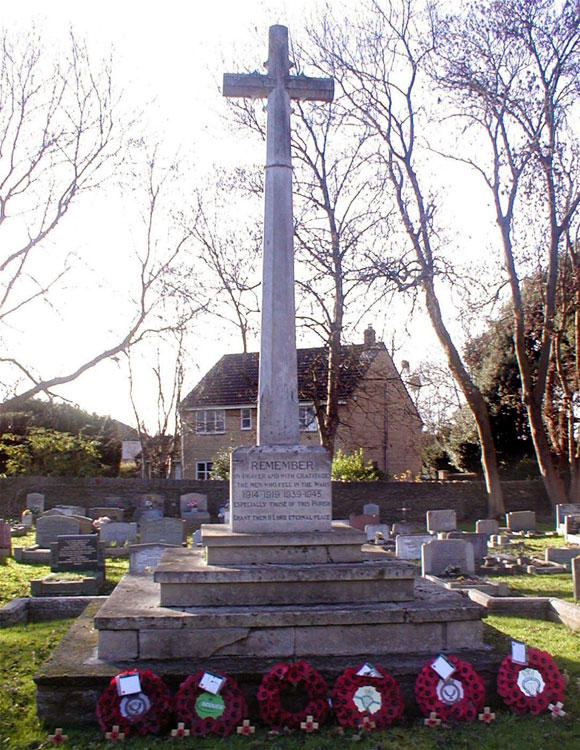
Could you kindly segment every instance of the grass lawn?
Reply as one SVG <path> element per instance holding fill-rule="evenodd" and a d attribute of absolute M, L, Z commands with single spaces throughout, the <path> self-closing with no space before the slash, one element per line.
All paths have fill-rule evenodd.
<path fill-rule="evenodd" d="M 404 718 L 400 724 L 387 731 L 360 737 L 350 731 L 341 736 L 333 723 L 312 735 L 301 733 L 272 735 L 259 726 L 251 737 L 212 738 L 185 740 L 184 745 L 194 745 L 204 750 L 227 748 L 233 750 L 269 748 L 284 750 L 332 750 L 355 745 L 363 750 L 440 750 L 444 748 L 472 750 L 516 750 L 580 748 L 580 634 L 574 634 L 561 625 L 535 620 L 489 616 L 484 625 L 486 641 L 503 654 L 508 652 L 511 637 L 550 652 L 569 680 L 564 699 L 564 708 L 568 713 L 563 719 L 553 720 L 548 714 L 537 717 L 522 717 L 496 706 L 497 720 L 489 726 L 480 723 L 431 729 L 424 727 L 419 718 Z M 0 692 L 0 750 L 39 750 L 50 747 L 48 736 L 55 727 L 43 728 L 36 719 L 33 675 L 59 641 L 71 621 L 55 621 L 0 629 L 0 680 L 3 688 Z M 48 566 L 20 565 L 11 560 L 0 568 L 0 601 L 28 594 L 28 580 L 48 572 Z M 558 592 L 571 580 L 569 576 L 540 576 L 504 577 L 520 593 L 540 594 Z M 65 748 L 105 748 L 109 745 L 97 728 L 77 730 L 64 726 L 64 731 L 68 736 Z M 130 738 L 124 746 L 145 749 L 172 746 L 177 742 L 166 733 L 158 738 Z M 127 568 L 127 560 L 106 561 L 110 589 Z M 527 554 L 537 554 L 532 548 L 545 540 L 525 540 Z"/>

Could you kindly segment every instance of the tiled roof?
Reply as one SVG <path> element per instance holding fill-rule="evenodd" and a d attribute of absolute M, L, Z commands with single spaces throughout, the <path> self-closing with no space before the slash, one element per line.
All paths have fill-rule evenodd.
<path fill-rule="evenodd" d="M 242 406 L 255 404 L 257 400 L 259 353 L 254 353 L 224 355 L 181 402 L 180 409 L 200 408 L 210 406 Z M 304 401 L 325 400 L 328 366 L 328 354 L 325 348 L 297 349 L 298 379 L 299 399 Z M 356 386 L 364 375 L 377 352 L 385 348 L 381 342 L 370 348 L 360 345 L 342 346 L 339 387 L 339 400 L 345 401 L 351 396 Z"/>

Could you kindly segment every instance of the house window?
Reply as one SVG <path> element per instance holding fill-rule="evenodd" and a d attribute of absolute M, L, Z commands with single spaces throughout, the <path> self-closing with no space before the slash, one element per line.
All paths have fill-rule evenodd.
<path fill-rule="evenodd" d="M 213 467 L 213 462 L 209 461 L 200 461 L 196 463 L 196 480 L 205 480 L 210 479 L 210 475 Z"/>
<path fill-rule="evenodd" d="M 247 408 L 240 410 L 240 430 L 250 430 L 252 426 L 251 409 Z"/>
<path fill-rule="evenodd" d="M 196 412 L 196 433 L 201 434 L 220 433 L 224 433 L 225 429 L 225 414 L 223 409 L 209 409 L 205 410 L 200 410 Z"/>
<path fill-rule="evenodd" d="M 318 429 L 314 408 L 311 404 L 306 406 L 299 406 L 299 430 L 302 432 L 316 432 Z"/>

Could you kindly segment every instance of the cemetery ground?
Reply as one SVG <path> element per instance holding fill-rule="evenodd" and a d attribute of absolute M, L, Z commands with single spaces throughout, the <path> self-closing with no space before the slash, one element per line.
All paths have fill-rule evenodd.
<path fill-rule="evenodd" d="M 202 739 L 172 739 L 168 731 L 159 737 L 125 739 L 126 746 L 143 749 L 165 747 L 181 742 L 204 749 L 279 748 L 283 750 L 341 748 L 355 743 L 361 750 L 434 749 L 443 747 L 496 749 L 569 748 L 580 746 L 580 633 L 573 633 L 563 625 L 526 618 L 490 616 L 484 622 L 485 640 L 501 654 L 508 653 L 512 637 L 551 653 L 567 681 L 564 702 L 565 717 L 554 720 L 547 712 L 541 716 L 518 716 L 496 702 L 488 700 L 497 717 L 489 726 L 481 722 L 430 728 L 423 726 L 422 717 L 407 713 L 401 722 L 384 732 L 357 734 L 350 730 L 342 734 L 334 722 L 311 734 L 300 732 L 272 734 L 258 724 L 255 733 L 249 737 L 233 735 L 227 738 L 209 737 Z M 43 727 L 36 719 L 33 675 L 51 653 L 71 624 L 72 620 L 56 620 L 0 628 L 0 679 L 3 688 L 0 692 L 0 750 L 39 750 L 53 746 L 48 737 L 56 727 Z M 557 596 L 571 601 L 571 574 L 501 577 L 507 582 L 513 595 Z M 0 567 L 0 606 L 15 597 L 28 595 L 30 579 L 49 573 L 49 566 L 21 564 L 11 559 Z M 63 731 L 68 737 L 65 748 L 102 748 L 110 744 L 96 726 L 88 729 L 76 729 L 64 726 Z M 563 544 L 562 537 L 522 540 L 522 553 L 541 558 L 545 546 Z M 107 559 L 107 594 L 127 569 L 127 560 Z M 16 544 L 28 544 L 27 539 L 21 537 Z"/>

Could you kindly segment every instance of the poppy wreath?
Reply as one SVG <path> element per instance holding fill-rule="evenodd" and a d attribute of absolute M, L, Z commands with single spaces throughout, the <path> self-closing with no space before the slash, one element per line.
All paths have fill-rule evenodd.
<path fill-rule="evenodd" d="M 272 667 L 263 677 L 257 692 L 257 697 L 261 719 L 274 730 L 282 727 L 297 728 L 311 715 L 314 722 L 322 723 L 328 717 L 329 709 L 327 696 L 328 692 L 327 684 L 317 670 L 311 666 L 304 660 L 291 663 L 279 663 Z M 282 696 L 284 692 L 297 692 L 302 690 L 307 700 L 306 705 L 298 711 L 288 711 L 282 704 Z"/>
<path fill-rule="evenodd" d="M 418 675 L 415 684 L 415 695 L 417 703 L 422 713 L 427 717 L 434 711 L 442 721 L 474 721 L 484 706 L 485 700 L 485 688 L 482 680 L 470 664 L 452 655 L 444 656 L 455 668 L 449 680 L 445 681 L 431 667 L 435 660 L 431 660 L 424 665 Z M 448 700 L 444 700 L 447 691 Z M 448 690 L 444 687 L 449 686 Z"/>
<path fill-rule="evenodd" d="M 361 675 L 357 674 L 363 665 L 356 668 L 349 667 L 337 678 L 331 693 L 333 710 L 340 725 L 352 728 L 358 728 L 365 725 L 365 717 L 368 723 L 373 722 L 377 730 L 385 729 L 402 716 L 404 709 L 403 699 L 398 685 L 394 678 L 380 667 L 375 667 L 380 676 Z M 363 703 L 369 703 L 365 708 L 358 708 L 362 701 L 356 694 L 362 688 L 370 688 L 367 699 L 360 695 Z M 372 699 L 379 706 L 373 710 Z"/>
<path fill-rule="evenodd" d="M 549 704 L 563 700 L 564 686 L 564 681 L 552 657 L 548 653 L 528 646 L 527 651 L 528 664 L 524 665 L 513 662 L 510 654 L 505 656 L 499 668 L 497 679 L 497 691 L 504 702 L 513 712 L 524 714 L 538 714 L 547 709 Z M 523 691 L 522 687 L 528 676 L 524 670 L 530 670 L 531 681 L 535 695 L 531 695 Z M 542 686 L 537 673 L 543 682 Z"/>
<path fill-rule="evenodd" d="M 214 717 L 204 712 L 200 716 L 200 707 L 198 700 L 206 691 L 198 685 L 206 671 L 202 670 L 187 677 L 180 686 L 174 698 L 174 708 L 177 720 L 184 723 L 185 727 L 189 729 L 192 735 L 202 737 L 212 733 L 222 736 L 228 736 L 241 721 L 247 717 L 248 713 L 245 698 L 236 681 L 230 676 L 222 675 L 226 680 L 218 695 L 213 700 L 218 703 L 217 712 L 219 712 L 223 701 L 223 711 Z"/>
<path fill-rule="evenodd" d="M 116 677 L 113 677 L 99 698 L 96 707 L 96 714 L 99 725 L 103 732 L 110 731 L 113 726 L 119 726 L 119 731 L 128 735 L 133 732 L 142 737 L 151 733 L 159 733 L 169 722 L 173 709 L 173 704 L 170 691 L 161 678 L 148 670 L 125 670 L 117 676 L 138 673 L 142 693 L 150 703 L 144 712 L 131 718 L 124 716 L 121 711 L 121 704 L 123 697 L 118 695 Z"/>

